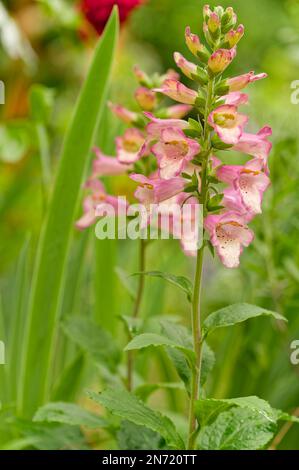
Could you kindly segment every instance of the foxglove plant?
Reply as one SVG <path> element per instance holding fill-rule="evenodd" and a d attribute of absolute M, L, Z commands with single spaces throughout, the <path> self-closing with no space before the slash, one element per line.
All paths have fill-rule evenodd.
<path fill-rule="evenodd" d="M 181 244 L 185 254 L 196 257 L 194 284 L 186 278 L 156 271 L 145 273 L 145 242 L 141 240 L 139 283 L 133 315 L 135 321 L 140 309 L 145 275 L 163 278 L 182 289 L 191 303 L 192 337 L 182 326 L 169 322 L 162 321 L 162 334 L 143 333 L 130 324 L 130 342 L 125 349 L 128 353 L 127 390 L 110 388 L 98 395 L 90 391 L 90 397 L 121 418 L 151 431 L 164 438 L 163 447 L 195 449 L 263 449 L 273 436 L 278 420 L 291 418 L 257 397 L 216 400 L 205 398 L 204 384 L 213 362 L 213 354 L 206 342 L 207 337 L 217 328 L 230 326 L 261 315 L 272 316 L 278 321 L 285 320 L 281 315 L 250 304 L 235 304 L 212 313 L 203 322 L 201 308 L 201 286 L 205 250 L 215 251 L 225 268 L 239 267 L 241 252 L 253 242 L 254 234 L 248 225 L 254 217 L 262 212 L 263 194 L 270 184 L 268 158 L 272 146 L 268 138 L 272 133 L 270 127 L 264 127 L 256 134 L 246 132 L 248 116 L 239 111 L 239 106 L 248 104 L 248 95 L 242 92 L 246 85 L 266 77 L 266 73 L 256 75 L 252 72 L 232 78 L 222 76 L 237 55 L 237 45 L 244 34 L 244 25 L 237 26 L 237 16 L 232 8 L 215 7 L 212 11 L 207 4 L 203 9 L 204 21 L 203 32 L 207 45 L 203 44 L 200 38 L 187 27 L 185 33 L 186 43 L 196 62 L 191 62 L 178 52 L 173 55 L 179 69 L 196 85 L 190 88 L 181 83 L 176 72 L 170 71 L 163 77 L 150 77 L 136 67 L 135 73 L 140 85 L 135 94 L 141 112 L 131 111 L 119 105 L 110 104 L 113 112 L 129 126 L 122 136 L 116 138 L 117 157 L 108 157 L 97 148 L 92 175 L 85 186 L 92 192 L 84 201 L 84 215 L 76 224 L 81 229 L 93 224 L 97 217 L 97 207 L 105 200 L 115 206 L 115 197 L 107 195 L 98 177 L 126 173 L 137 185 L 135 196 L 149 211 L 152 203 L 161 204 L 164 210 L 175 201 L 182 207 L 188 202 L 194 208 L 201 205 L 203 217 L 203 243 L 198 247 L 198 240 L 181 238 Z M 133 352 L 150 346 L 165 347 L 185 387 L 189 403 L 188 428 L 184 436 L 180 436 L 171 420 L 150 408 L 136 397 L 148 396 L 142 387 L 133 387 Z M 235 154 L 229 151 L 244 153 L 250 157 L 244 165 L 234 164 Z M 176 234 L 175 218 L 184 219 L 183 212 L 173 215 L 169 230 Z M 163 106 L 164 95 L 180 103 L 167 107 Z M 195 118 L 183 119 L 190 112 Z M 244 436 L 244 422 L 248 431 Z M 191 211 L 190 219 L 195 220 Z"/>

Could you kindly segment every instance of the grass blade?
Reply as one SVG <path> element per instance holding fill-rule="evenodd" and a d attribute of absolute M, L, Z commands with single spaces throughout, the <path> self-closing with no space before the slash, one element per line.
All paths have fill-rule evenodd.
<path fill-rule="evenodd" d="M 107 85 L 110 74 L 118 32 L 117 10 L 114 10 L 96 50 L 92 64 L 79 98 L 72 122 L 66 137 L 50 206 L 42 231 L 37 257 L 30 303 L 28 324 L 25 339 L 24 358 L 22 366 L 22 382 L 18 403 L 19 412 L 26 416 L 31 416 L 38 407 L 44 403 L 48 395 L 49 375 L 51 371 L 53 348 L 58 317 L 60 297 L 63 287 L 64 273 L 78 198 L 81 186 L 88 163 L 87 157 L 94 140 L 95 132 L 98 127 L 102 112 L 107 90 Z"/>

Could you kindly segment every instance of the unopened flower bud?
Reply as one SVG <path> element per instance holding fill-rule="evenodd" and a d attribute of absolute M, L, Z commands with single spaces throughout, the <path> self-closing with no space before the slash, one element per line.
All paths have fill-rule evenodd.
<path fill-rule="evenodd" d="M 145 87 L 140 87 L 135 91 L 135 96 L 136 100 L 141 108 L 146 111 L 151 111 L 156 107 L 157 101 L 155 92 Z"/>
<path fill-rule="evenodd" d="M 208 62 L 208 64 L 209 70 L 212 75 L 216 75 L 223 72 L 230 64 L 236 55 L 236 48 L 234 48 L 229 50 L 227 49 L 220 49 L 214 52 L 211 56 Z"/>
<path fill-rule="evenodd" d="M 135 67 L 134 65 L 133 71 L 138 82 L 143 86 L 150 88 L 152 87 L 152 83 L 151 80 L 147 74 L 143 71 L 136 65 Z"/>
<path fill-rule="evenodd" d="M 225 11 L 221 19 L 222 31 L 224 34 L 228 32 L 231 28 L 234 28 L 237 22 L 237 16 L 234 11 L 232 7 L 228 7 Z"/>
<path fill-rule="evenodd" d="M 207 5 L 204 5 L 203 10 L 203 16 L 205 21 L 209 21 L 208 20 L 212 12 L 209 5 L 205 4 Z"/>
<path fill-rule="evenodd" d="M 244 33 L 245 30 L 243 25 L 238 25 L 240 26 L 236 29 L 238 30 L 233 30 L 233 29 L 228 32 L 225 37 L 225 40 L 228 44 L 230 48 L 232 48 L 236 45 L 237 45 L 241 38 L 243 37 Z"/>
<path fill-rule="evenodd" d="M 213 36 L 219 29 L 220 31 L 220 27 L 221 23 L 219 18 L 217 14 L 213 12 L 210 16 L 207 23 L 208 25 L 209 31 Z"/>
<path fill-rule="evenodd" d="M 190 27 L 186 27 L 185 34 L 185 39 L 187 46 L 194 56 L 198 57 L 203 63 L 207 63 L 208 60 L 210 56 L 209 52 L 205 46 L 201 43 L 199 37 L 195 34 L 191 33 Z"/>

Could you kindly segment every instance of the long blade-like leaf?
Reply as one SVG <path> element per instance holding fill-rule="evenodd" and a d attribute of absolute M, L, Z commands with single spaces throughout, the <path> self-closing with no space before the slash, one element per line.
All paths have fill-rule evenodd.
<path fill-rule="evenodd" d="M 19 412 L 28 416 L 32 415 L 39 405 L 43 404 L 47 396 L 49 379 L 48 375 L 51 370 L 51 361 L 59 308 L 60 295 L 63 288 L 63 277 L 67 256 L 80 189 L 88 162 L 87 156 L 94 141 L 94 135 L 100 120 L 105 99 L 118 32 L 117 10 L 114 10 L 98 45 L 86 80 L 81 92 L 70 128 L 67 134 L 62 154 L 49 210 L 43 228 L 39 245 L 30 304 L 28 325 L 25 339 L 24 358 L 22 368 L 22 384 L 18 404 Z"/>

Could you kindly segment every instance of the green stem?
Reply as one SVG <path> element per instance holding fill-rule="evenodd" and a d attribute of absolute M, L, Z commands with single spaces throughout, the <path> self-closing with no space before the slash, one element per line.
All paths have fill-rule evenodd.
<path fill-rule="evenodd" d="M 193 371 L 189 411 L 189 431 L 187 448 L 192 451 L 195 445 L 196 429 L 195 402 L 199 399 L 200 393 L 201 364 L 202 360 L 202 346 L 201 315 L 201 287 L 205 245 L 203 244 L 197 253 L 197 257 L 192 304 L 192 329 L 195 358 L 195 363 Z M 210 133 L 208 123 L 208 117 L 210 113 L 213 99 L 214 80 L 210 78 L 207 88 L 207 96 L 204 119 L 203 144 L 203 149 L 207 154 L 202 164 L 201 179 L 201 191 L 203 211 L 203 216 L 206 216 L 206 208 L 208 192 L 208 167 L 210 152 Z"/>
<path fill-rule="evenodd" d="M 134 304 L 132 318 L 135 319 L 138 317 L 142 300 L 144 289 L 144 284 L 145 278 L 144 274 L 143 274 L 140 274 L 139 279 L 137 292 L 136 299 Z M 134 358 L 134 351 L 128 351 L 127 360 L 127 390 L 131 391 L 133 387 Z M 140 239 L 139 265 L 139 272 L 144 273 L 146 264 L 146 243 L 144 239 Z M 130 334 L 129 340 L 132 339 Z"/>

